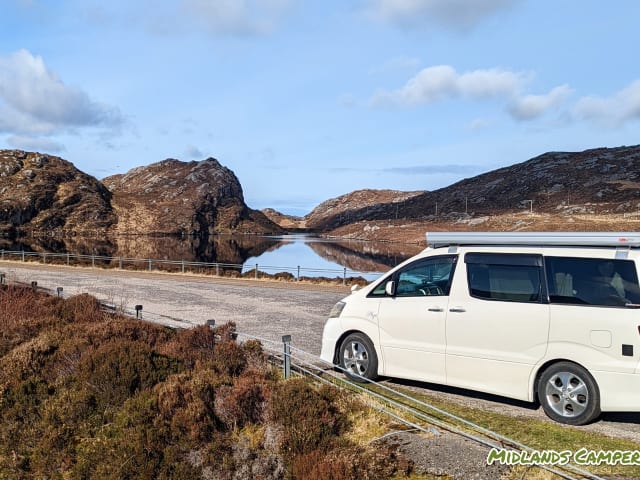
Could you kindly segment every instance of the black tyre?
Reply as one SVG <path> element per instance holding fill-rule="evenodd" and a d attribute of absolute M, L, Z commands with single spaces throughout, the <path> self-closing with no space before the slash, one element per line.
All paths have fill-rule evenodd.
<path fill-rule="evenodd" d="M 538 385 L 538 398 L 547 416 L 560 423 L 572 425 L 582 425 L 592 422 L 601 414 L 599 389 L 593 377 L 581 366 L 568 362 L 559 362 L 547 368 L 540 377 Z"/>
<path fill-rule="evenodd" d="M 343 341 L 340 346 L 338 354 L 338 361 L 347 376 L 352 380 L 359 382 L 366 382 L 365 378 L 374 381 L 377 377 L 378 362 L 376 352 L 370 339 L 365 335 L 361 333 L 351 333 Z"/>

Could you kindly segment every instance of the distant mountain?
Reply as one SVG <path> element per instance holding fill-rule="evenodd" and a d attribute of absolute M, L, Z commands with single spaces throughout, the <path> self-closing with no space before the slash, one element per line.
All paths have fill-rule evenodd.
<path fill-rule="evenodd" d="M 117 220 L 111 205 L 111 193 L 96 179 L 78 170 L 73 164 L 58 157 L 36 153 L 31 153 L 18 150 L 0 150 L 0 231 L 15 234 L 30 234 L 36 232 L 51 234 L 84 234 L 107 231 Z"/>
<path fill-rule="evenodd" d="M 424 191 L 406 192 L 391 190 L 382 190 L 362 189 L 323 202 L 303 218 L 307 228 L 317 231 L 324 231 L 333 229 L 341 225 L 352 223 L 362 220 L 377 218 L 381 216 L 385 218 L 397 214 L 402 215 L 406 204 L 409 200 L 425 193 Z"/>
<path fill-rule="evenodd" d="M 280 212 L 272 208 L 267 208 L 262 210 L 262 213 L 273 222 L 281 227 L 286 230 L 292 230 L 305 229 L 306 224 L 303 217 L 288 215 Z"/>
<path fill-rule="evenodd" d="M 441 189 L 427 192 L 396 192 L 388 199 L 380 198 L 379 202 L 375 201 L 375 191 L 360 191 L 323 202 L 305 217 L 308 227 L 323 230 L 333 230 L 363 221 L 393 221 L 398 219 L 423 222 L 451 222 L 487 215 L 502 215 L 520 212 L 532 211 L 557 215 L 576 214 L 612 214 L 635 213 L 640 212 L 640 146 L 592 149 L 581 152 L 549 152 L 524 162 L 466 179 Z"/>
<path fill-rule="evenodd" d="M 482 214 L 493 214 L 531 210 L 550 213 L 572 212 L 577 213 L 614 213 L 637 212 L 640 206 L 640 150 L 640 146 L 592 149 L 579 152 L 549 152 L 519 164 L 495 170 L 413 198 L 407 204 L 406 215 L 417 218 L 434 215 L 437 202 L 439 215 L 454 215 L 463 213 Z"/>
<path fill-rule="evenodd" d="M 118 218 L 116 230 L 120 234 L 135 233 L 158 234 L 180 233 L 189 234 L 206 234 L 236 232 L 249 233 L 281 233 L 281 228 L 272 222 L 261 212 L 250 209 L 244 202 L 242 187 L 234 173 L 212 157 L 203 161 L 182 162 L 175 159 L 169 159 L 146 166 L 134 168 L 127 173 L 108 177 L 102 180 L 113 196 L 112 203 Z"/>

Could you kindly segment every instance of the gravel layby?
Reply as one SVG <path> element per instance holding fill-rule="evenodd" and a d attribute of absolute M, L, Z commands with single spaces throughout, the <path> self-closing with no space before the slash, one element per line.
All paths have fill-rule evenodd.
<path fill-rule="evenodd" d="M 65 296 L 88 293 L 100 299 L 131 309 L 138 304 L 143 305 L 142 317 L 148 314 L 162 315 L 198 324 L 204 323 L 209 319 L 215 319 L 217 324 L 233 321 L 238 326 L 236 331 L 279 342 L 283 335 L 292 335 L 292 346 L 319 356 L 323 324 L 332 306 L 350 292 L 348 287 L 305 283 L 236 279 L 206 276 L 44 265 L 5 261 L 0 263 L 0 273 L 5 273 L 8 282 L 20 282 L 28 285 L 34 280 L 41 287 L 56 291 L 56 287 L 63 287 Z M 400 434 L 390 440 L 412 457 L 421 470 L 436 475 L 448 474 L 452 478 L 498 478 L 502 473 L 486 466 L 487 449 L 444 431 L 441 436 L 429 438 L 415 434 Z M 396 380 L 384 380 L 392 386 L 396 384 L 463 405 L 511 415 L 549 421 L 540 408 L 535 408 L 530 404 L 473 392 L 434 385 Z M 582 428 L 614 437 L 623 437 L 640 443 L 640 413 L 604 414 L 602 420 Z"/>
<path fill-rule="evenodd" d="M 237 279 L 218 277 L 89 268 L 27 264 L 16 262 L 0 262 L 0 272 L 5 272 L 8 282 L 17 281 L 28 285 L 35 280 L 39 287 L 47 288 L 55 292 L 57 287 L 63 287 L 65 297 L 82 293 L 88 293 L 98 298 L 132 310 L 135 305 L 143 305 L 142 316 L 162 315 L 196 324 L 202 324 L 212 318 L 219 324 L 231 321 L 236 323 L 238 332 L 252 335 L 279 342 L 283 335 L 292 335 L 292 345 L 315 355 L 319 355 L 323 324 L 335 303 L 349 293 L 349 288 L 342 286 L 322 286 L 303 283 Z"/>

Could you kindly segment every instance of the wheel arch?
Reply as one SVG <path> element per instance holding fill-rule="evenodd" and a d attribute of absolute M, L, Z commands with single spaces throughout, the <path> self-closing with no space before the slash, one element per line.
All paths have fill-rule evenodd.
<path fill-rule="evenodd" d="M 333 365 L 340 365 L 340 360 L 339 356 L 340 352 L 340 346 L 348 336 L 354 333 L 358 333 L 368 338 L 375 351 L 376 356 L 378 360 L 378 372 L 380 372 L 383 364 L 383 360 L 379 350 L 378 346 L 373 338 L 365 331 L 358 328 L 352 328 L 343 332 L 342 332 L 336 341 L 336 343 L 333 348 Z"/>
<path fill-rule="evenodd" d="M 361 330 L 356 328 L 352 328 L 343 332 L 337 339 L 334 346 L 333 359 L 333 364 L 338 366 L 339 362 L 339 350 L 345 338 L 350 335 L 356 333 L 364 335 L 370 340 L 375 350 L 376 346 L 375 343 L 367 333 Z"/>
<path fill-rule="evenodd" d="M 595 377 L 586 366 L 574 360 L 563 358 L 556 358 L 552 359 L 549 359 L 539 366 L 532 377 L 532 384 L 530 390 L 531 397 L 534 403 L 538 403 L 538 390 L 540 378 L 548 368 L 555 364 L 564 362 L 573 364 L 585 370 L 593 379 L 596 387 L 599 391 L 600 388 Z"/>

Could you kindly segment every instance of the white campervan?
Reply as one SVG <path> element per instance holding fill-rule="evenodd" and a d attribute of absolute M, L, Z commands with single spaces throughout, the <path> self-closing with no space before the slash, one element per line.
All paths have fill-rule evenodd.
<path fill-rule="evenodd" d="M 640 411 L 640 288 L 638 280 L 640 233 L 439 232 L 427 234 L 428 249 L 404 262 L 366 287 L 353 293 L 335 305 L 324 327 L 321 358 L 342 367 L 354 380 L 373 379 L 382 375 L 437 383 L 476 390 L 532 402 L 538 400 L 548 416 L 559 422 L 576 425 L 588 423 L 598 417 L 601 411 Z"/>

